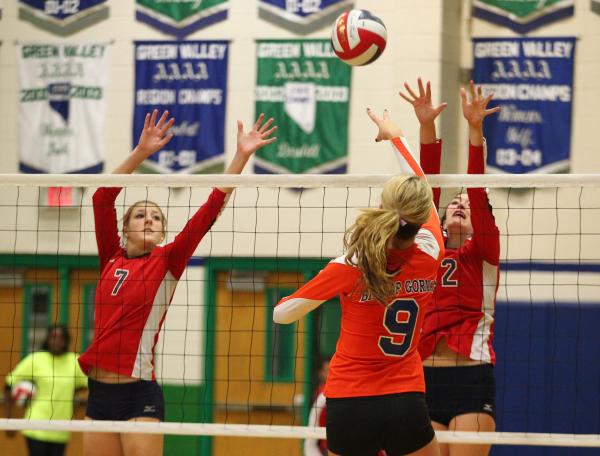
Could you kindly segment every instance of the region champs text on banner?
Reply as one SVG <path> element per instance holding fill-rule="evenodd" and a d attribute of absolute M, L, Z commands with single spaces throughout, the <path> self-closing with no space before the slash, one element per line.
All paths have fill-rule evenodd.
<path fill-rule="evenodd" d="M 156 173 L 210 173 L 223 171 L 224 163 L 224 143 L 229 41 L 137 41 L 135 45 L 135 86 L 133 136 L 133 144 L 137 144 L 146 114 L 156 108 L 161 111 L 166 110 L 176 119 L 171 131 L 175 135 L 165 148 L 147 159 L 141 167 L 142 171 Z"/>
<path fill-rule="evenodd" d="M 492 172 L 519 173 L 542 172 L 550 173 L 566 171 L 569 167 L 573 86 L 573 70 L 576 39 L 572 37 L 555 38 L 482 38 L 473 40 L 474 67 L 473 78 L 477 85 L 481 85 L 485 95 L 493 91 L 494 97 L 489 106 L 501 105 L 501 112 L 487 119 L 483 127 L 488 146 L 487 169 Z"/>

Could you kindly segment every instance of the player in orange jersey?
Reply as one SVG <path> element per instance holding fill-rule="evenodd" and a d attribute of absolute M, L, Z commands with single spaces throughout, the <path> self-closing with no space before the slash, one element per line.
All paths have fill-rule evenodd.
<path fill-rule="evenodd" d="M 424 360 L 428 407 L 435 430 L 479 431 L 486 432 L 495 431 L 495 380 L 493 370 L 495 356 L 492 346 L 495 298 L 498 285 L 500 240 L 485 190 L 481 188 L 471 188 L 453 197 L 446 210 L 442 226 L 447 232 L 445 255 L 438 275 L 438 285 L 435 290 L 433 305 L 426 311 L 419 351 Z M 434 107 L 431 102 L 431 91 L 429 82 L 425 87 L 419 78 L 418 94 L 406 83 L 407 94 L 400 95 L 413 105 L 420 124 L 421 164 L 427 174 L 440 173 L 441 141 L 437 139 L 434 121 L 444 108 L 445 104 Z M 499 107 L 487 109 L 492 96 L 484 97 L 471 80 L 469 101 L 465 89 L 461 89 L 463 115 L 469 124 L 469 159 L 468 170 L 470 174 L 483 174 L 485 167 L 485 144 L 481 127 L 485 117 L 498 111 Z M 483 456 L 489 454 L 489 445 L 452 445 L 440 445 L 442 455 Z M 439 189 L 434 189 L 435 203 L 439 207 Z"/>
<path fill-rule="evenodd" d="M 407 147 L 400 129 L 391 122 L 386 111 L 381 119 L 368 109 L 368 113 L 379 129 L 376 141 L 389 140 L 402 156 L 408 175 L 395 176 L 384 187 L 379 208 L 363 210 L 345 234 L 346 255 L 333 260 L 314 278 L 290 296 L 283 298 L 275 308 L 273 318 L 276 323 L 293 323 L 331 298 L 339 295 L 342 309 L 341 331 L 324 390 L 327 410 L 326 423 L 329 455 L 376 455 L 379 450 L 385 450 L 388 456 L 403 455 L 438 456 L 439 449 L 427 410 L 424 394 L 425 388 L 421 359 L 417 350 L 425 310 L 432 299 L 437 271 L 444 255 L 443 238 L 437 213 L 433 205 L 431 188 L 424 179 L 424 174 Z"/>

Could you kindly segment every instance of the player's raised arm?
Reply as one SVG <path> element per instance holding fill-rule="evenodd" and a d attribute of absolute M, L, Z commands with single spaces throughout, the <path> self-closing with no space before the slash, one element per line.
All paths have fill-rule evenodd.
<path fill-rule="evenodd" d="M 173 133 L 169 132 L 175 120 L 173 117 L 169 118 L 169 112 L 165 110 L 157 122 L 158 110 L 155 109 L 151 114 L 147 113 L 145 119 L 144 125 L 137 145 L 132 152 L 118 167 L 113 170 L 112 174 L 130 174 L 147 158 L 163 148 L 173 137 Z"/>
<path fill-rule="evenodd" d="M 378 126 L 378 133 L 376 139 L 377 142 L 385 140 L 389 140 L 397 152 L 402 158 L 400 166 L 403 173 L 415 175 L 426 179 L 425 175 L 421 167 L 414 157 L 400 127 L 395 124 L 389 117 L 389 112 L 385 110 L 382 117 L 378 116 L 368 107 L 367 112 L 372 121 Z M 433 206 L 428 221 L 422 225 L 422 228 L 431 232 L 435 238 L 436 245 L 440 248 L 443 246 L 442 234 L 437 209 Z"/>
<path fill-rule="evenodd" d="M 273 135 L 277 129 L 277 126 L 272 126 L 274 119 L 270 118 L 265 122 L 265 115 L 261 113 L 250 131 L 244 133 L 244 128 L 241 121 L 237 120 L 237 148 L 233 159 L 227 168 L 225 169 L 224 174 L 240 174 L 249 160 L 256 151 L 261 148 L 277 140 Z M 223 187 L 218 190 L 220 190 L 226 193 L 231 193 L 234 187 Z"/>
<path fill-rule="evenodd" d="M 95 231 L 101 269 L 105 266 L 106 262 L 120 249 L 120 241 L 118 233 L 118 226 L 114 203 L 122 188 L 116 187 L 109 188 L 99 187 L 92 197 L 94 211 Z M 137 145 L 129 156 L 114 170 L 112 174 L 130 174 L 148 157 L 164 147 L 174 135 L 168 132 L 174 122 L 174 118 L 168 118 L 168 111 L 164 111 L 159 119 L 157 109 L 150 113 L 146 114 L 144 125 Z"/>
<path fill-rule="evenodd" d="M 376 142 L 387 140 L 391 142 L 394 148 L 400 155 L 402 159 L 400 164 L 402 172 L 408 174 L 414 174 L 420 177 L 424 177 L 425 175 L 419 164 L 415 159 L 400 127 L 390 119 L 388 109 L 384 110 L 382 117 L 379 117 L 371 108 L 367 108 L 367 113 L 371 120 L 375 123 L 378 128 L 378 133 L 375 139 Z"/>
<path fill-rule="evenodd" d="M 233 187 L 221 187 L 213 190 L 206 202 L 200 207 L 168 248 L 170 270 L 177 278 L 181 275 L 187 263 L 203 237 L 210 229 L 221 212 L 227 201 L 228 195 L 233 191 Z M 224 172 L 224 174 L 240 174 L 249 160 L 255 152 L 266 145 L 270 144 L 277 139 L 271 135 L 277 130 L 277 126 L 272 126 L 274 118 L 270 118 L 266 122 L 264 114 L 260 114 L 254 125 L 248 132 L 244 132 L 242 121 L 237 120 L 237 148 L 233 159 Z"/>
<path fill-rule="evenodd" d="M 499 111 L 499 106 L 490 109 L 486 109 L 493 96 L 491 92 L 487 97 L 483 97 L 481 87 L 477 87 L 471 80 L 469 84 L 470 101 L 465 89 L 461 88 L 460 92 L 462 104 L 463 115 L 469 126 L 469 149 L 468 174 L 483 174 L 485 170 L 486 143 L 483 134 L 483 122 L 486 117 Z M 486 191 L 482 188 L 469 188 L 467 191 L 469 198 L 473 231 L 472 241 L 475 248 L 485 260 L 492 264 L 498 264 L 500 251 L 499 231 L 495 223 Z"/>
<path fill-rule="evenodd" d="M 415 113 L 420 125 L 420 144 L 434 144 L 438 139 L 436 133 L 435 120 L 444 110 L 448 104 L 444 102 L 437 106 L 432 106 L 431 83 L 427 81 L 425 87 L 420 76 L 417 81 L 418 87 L 418 95 L 406 81 L 404 86 L 407 93 L 399 92 L 401 97 L 413 106 Z"/>
<path fill-rule="evenodd" d="M 418 95 L 407 82 L 404 83 L 406 93 L 400 92 L 401 97 L 413 106 L 415 113 L 420 125 L 420 164 L 424 172 L 428 175 L 440 173 L 442 144 L 442 140 L 437 138 L 435 123 L 436 118 L 440 115 L 447 106 L 446 102 L 434 107 L 431 98 L 431 85 L 428 80 L 425 87 L 420 76 L 417 81 L 418 85 Z M 439 208 L 440 188 L 433 188 L 435 207 Z"/>

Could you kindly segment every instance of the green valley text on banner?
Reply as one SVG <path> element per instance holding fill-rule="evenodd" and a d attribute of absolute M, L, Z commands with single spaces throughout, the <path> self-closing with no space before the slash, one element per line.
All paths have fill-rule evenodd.
<path fill-rule="evenodd" d="M 30 22 L 42 29 L 61 36 L 66 36 L 75 33 L 100 21 L 108 18 L 109 12 L 107 0 L 19 0 L 19 18 Z"/>
<path fill-rule="evenodd" d="M 103 171 L 106 101 L 105 96 L 108 74 L 107 55 L 108 47 L 107 43 L 38 43 L 32 44 L 22 43 L 17 45 L 20 88 L 19 134 L 20 144 L 20 171 L 28 173 L 97 173 Z"/>
<path fill-rule="evenodd" d="M 259 150 L 255 158 L 255 173 L 345 173 L 347 166 L 348 124 L 351 68 L 336 57 L 332 50 L 330 40 L 314 39 L 310 40 L 261 40 L 257 42 L 257 59 L 256 114 L 263 112 L 269 117 L 273 117 L 279 127 L 276 142 Z"/>
<path fill-rule="evenodd" d="M 554 21 L 568 17 L 573 16 L 574 12 L 574 0 L 485 0 L 475 0 L 473 3 L 473 16 L 507 27 L 518 33 L 525 34 L 539 27 Z"/>
<path fill-rule="evenodd" d="M 327 26 L 331 26 L 338 15 L 347 10 L 352 9 L 354 0 L 259 0 L 259 17 L 298 34 L 308 34 Z"/>
<path fill-rule="evenodd" d="M 164 33 L 172 35 L 178 38 L 182 38 L 200 29 L 224 20 L 228 17 L 229 0 L 136 0 L 136 19 L 153 27 Z"/>
<path fill-rule="evenodd" d="M 598 14 L 600 14 L 600 0 L 591 0 L 591 9 Z"/>
<path fill-rule="evenodd" d="M 486 38 L 474 39 L 474 59 L 473 80 L 483 88 L 484 96 L 493 91 L 494 97 L 489 107 L 500 105 L 501 111 L 484 122 L 484 132 L 488 147 L 487 163 L 489 172 L 518 173 L 548 173 L 565 171 L 569 169 L 573 86 L 573 70 L 576 39 L 572 37 L 550 38 Z"/>
<path fill-rule="evenodd" d="M 137 41 L 135 45 L 135 88 L 133 134 L 133 141 L 136 145 L 144 123 L 145 115 L 154 109 L 167 110 L 176 120 L 170 131 L 175 135 L 164 149 L 148 158 L 139 169 L 144 172 L 157 173 L 214 173 L 223 171 L 224 157 L 224 141 L 227 87 L 227 74 L 229 42 L 225 41 Z"/>

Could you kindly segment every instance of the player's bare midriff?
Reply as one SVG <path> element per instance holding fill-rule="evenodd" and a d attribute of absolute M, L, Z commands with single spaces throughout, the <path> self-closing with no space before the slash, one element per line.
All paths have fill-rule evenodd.
<path fill-rule="evenodd" d="M 112 372 L 108 371 L 95 367 L 94 367 L 89 371 L 88 377 L 100 382 L 114 384 L 131 383 L 139 381 L 139 379 L 126 376 Z"/>
<path fill-rule="evenodd" d="M 447 367 L 470 366 L 486 364 L 487 362 L 471 359 L 460 354 L 451 349 L 447 344 L 446 338 L 442 337 L 438 342 L 435 348 L 434 353 L 423 361 L 423 366 L 430 367 Z"/>

